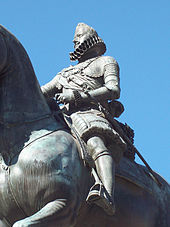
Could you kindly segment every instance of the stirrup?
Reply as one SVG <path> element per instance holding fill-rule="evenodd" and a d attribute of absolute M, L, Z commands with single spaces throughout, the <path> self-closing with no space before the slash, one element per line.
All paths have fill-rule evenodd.
<path fill-rule="evenodd" d="M 107 214 L 111 216 L 115 214 L 115 207 L 114 203 L 111 198 L 107 191 L 102 183 L 97 183 L 92 186 L 87 197 L 86 201 L 91 204 L 91 203 L 95 203 L 95 204 L 103 209 Z"/>
<path fill-rule="evenodd" d="M 103 184 L 101 183 L 97 183 L 95 184 L 91 187 L 88 195 L 86 201 L 90 203 L 93 203 L 97 198 L 98 200 L 100 196 L 101 198 L 102 193 L 102 190 Z"/>

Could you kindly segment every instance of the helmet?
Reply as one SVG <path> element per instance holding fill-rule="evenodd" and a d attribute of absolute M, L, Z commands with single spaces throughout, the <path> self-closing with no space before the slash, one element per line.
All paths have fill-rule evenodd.
<path fill-rule="evenodd" d="M 79 60 L 83 55 L 93 48 L 97 53 L 99 56 L 104 54 L 106 50 L 106 46 L 102 39 L 98 36 L 97 32 L 91 27 L 84 23 L 79 23 L 76 28 L 73 42 L 74 44 L 75 51 L 71 53 L 70 54 L 70 60 L 75 61 L 75 60 Z"/>

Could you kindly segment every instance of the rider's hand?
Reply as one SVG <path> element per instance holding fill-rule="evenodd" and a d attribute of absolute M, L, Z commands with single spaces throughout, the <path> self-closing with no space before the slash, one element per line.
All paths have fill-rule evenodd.
<path fill-rule="evenodd" d="M 63 93 L 57 94 L 55 96 L 56 100 L 60 103 L 66 104 L 69 103 L 73 103 L 74 101 L 74 95 L 72 91 L 68 91 L 67 93 Z"/>

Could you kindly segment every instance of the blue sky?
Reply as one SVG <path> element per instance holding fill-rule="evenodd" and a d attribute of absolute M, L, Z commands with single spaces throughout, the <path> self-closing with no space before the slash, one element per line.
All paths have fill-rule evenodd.
<path fill-rule="evenodd" d="M 119 120 L 130 125 L 135 131 L 135 145 L 145 158 L 153 169 L 170 182 L 170 77 L 170 48 L 170 2 L 167 0 L 145 0 L 141 1 L 131 0 L 122 0 L 118 1 L 112 0 L 101 1 L 91 0 L 82 1 L 74 0 L 66 1 L 48 0 L 28 0 L 30 1 L 18 0 L 13 1 L 7 0 L 0 0 L 1 8 L 0 23 L 13 33 L 21 42 L 27 51 L 30 57 L 36 73 L 40 85 L 44 84 L 53 78 L 59 71 L 73 63 L 70 62 L 68 53 L 73 50 L 73 46 L 72 42 L 75 28 L 78 22 L 84 22 L 95 28 L 98 33 L 105 42 L 107 47 L 106 55 L 113 56 L 118 62 L 120 67 L 121 89 L 121 101 L 125 107 L 125 111 Z M 136 162 L 140 162 L 137 158 Z"/>

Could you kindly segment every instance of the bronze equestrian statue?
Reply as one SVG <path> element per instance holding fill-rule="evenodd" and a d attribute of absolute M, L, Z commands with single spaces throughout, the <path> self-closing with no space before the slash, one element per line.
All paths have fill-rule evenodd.
<path fill-rule="evenodd" d="M 132 159 L 125 157 L 126 151 L 131 152 L 122 137 L 114 129 L 108 136 L 115 136 L 114 146 L 108 147 L 105 138 L 101 137 L 106 150 L 102 152 L 94 151 L 97 156 L 102 157 L 109 157 L 109 174 L 113 179 L 104 181 L 101 175 L 101 166 L 97 164 L 90 149 L 93 143 L 86 146 L 86 142 L 95 134 L 88 134 L 91 129 L 87 130 L 87 139 L 81 134 L 82 130 L 78 131 L 80 125 L 75 123 L 74 114 L 79 114 L 77 111 L 73 113 L 67 104 L 69 103 L 63 94 L 57 95 L 59 101 L 64 102 L 63 111 L 64 117 L 70 126 L 65 125 L 61 113 L 48 105 L 52 100 L 44 96 L 35 75 L 32 65 L 26 52 L 17 39 L 1 25 L 0 27 L 0 226 L 5 227 L 9 226 L 18 227 L 34 226 L 39 227 L 107 227 L 145 227 L 166 227 L 170 225 L 169 211 L 170 207 L 170 188 L 168 183 L 156 174 L 161 186 L 154 180 L 152 175 L 146 167 L 136 164 Z M 70 93 L 67 98 L 74 96 L 74 102 L 70 102 L 70 106 L 76 104 L 78 109 L 84 95 L 90 96 L 94 103 L 94 110 L 97 111 L 95 105 L 97 98 L 92 92 L 100 88 L 103 75 L 96 80 L 99 80 L 97 88 L 95 83 L 93 89 Z M 100 108 L 107 111 L 112 109 L 115 117 L 122 113 L 123 104 L 113 101 L 119 96 L 107 97 L 111 103 L 108 108 L 102 102 Z M 82 50 L 78 48 L 71 56 L 80 60 L 79 56 L 87 57 L 82 63 L 91 60 L 88 50 L 81 55 Z M 103 189 L 102 193 L 98 193 L 98 187 L 94 188 L 98 176 Z M 119 89 L 116 61 L 110 65 L 115 65 L 115 83 Z M 91 50 L 101 44 L 97 44 L 100 38 L 92 43 Z M 111 191 L 106 184 L 113 184 L 110 188 L 114 188 L 114 174 L 115 176 L 115 190 Z M 126 127 L 122 125 L 125 134 L 132 132 Z M 90 195 L 90 191 L 94 196 L 91 201 L 86 201 Z M 99 114 L 99 118 L 103 123 L 105 116 Z M 91 169 L 95 169 L 94 177 L 91 177 Z M 79 113 L 86 115 L 82 106 Z M 110 127 L 111 123 L 107 119 L 105 123 Z M 99 57 L 103 54 L 98 52 L 99 56 L 91 56 L 94 58 Z M 93 120 L 90 109 L 89 119 Z M 82 151 L 87 157 L 83 159 Z M 114 164 L 118 156 L 117 166 Z M 92 81 L 97 79 L 90 77 Z M 131 133 L 129 138 L 133 139 Z M 77 69 L 75 65 L 75 75 Z M 54 93 L 48 97 L 53 97 Z M 97 202 L 101 198 L 102 202 Z M 114 203 L 116 208 L 114 211 Z"/>

